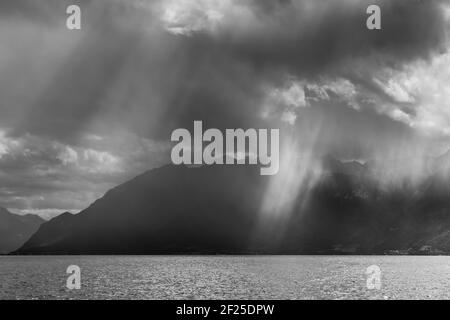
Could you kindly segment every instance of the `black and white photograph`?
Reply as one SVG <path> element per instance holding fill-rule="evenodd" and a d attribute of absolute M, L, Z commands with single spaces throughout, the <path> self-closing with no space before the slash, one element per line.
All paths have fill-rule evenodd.
<path fill-rule="evenodd" d="M 203 318 L 251 315 L 266 316 L 279 312 L 278 300 L 450 300 L 450 0 L 0 0 L 0 300 L 178 300 L 166 313 L 180 317 Z M 224 301 L 211 308 L 207 301 Z"/>

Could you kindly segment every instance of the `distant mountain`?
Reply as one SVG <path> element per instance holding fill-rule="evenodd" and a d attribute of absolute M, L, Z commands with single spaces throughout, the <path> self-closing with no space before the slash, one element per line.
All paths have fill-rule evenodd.
<path fill-rule="evenodd" d="M 392 253 L 409 254 L 450 253 L 450 180 L 437 173 L 418 186 L 405 185 L 394 188 L 387 188 L 374 181 L 370 168 L 358 162 L 343 162 L 326 156 L 323 161 L 324 173 L 307 193 L 300 192 L 286 212 L 273 212 L 279 216 L 266 219 L 261 210 L 271 178 L 259 175 L 259 168 L 255 166 L 212 166 L 190 167 L 169 165 L 149 171 L 107 192 L 105 196 L 77 215 L 65 214 L 46 222 L 15 254 L 142 254 L 203 253 L 352 253 L 369 254 Z M 279 192 L 292 192 L 297 190 L 284 190 Z"/>
<path fill-rule="evenodd" d="M 0 254 L 4 254 L 16 250 L 22 246 L 29 238 L 33 234 L 37 231 L 39 227 L 45 220 L 44 220 L 38 216 L 29 214 L 27 215 L 19 215 L 10 213 L 7 209 L 0 207 Z"/>
<path fill-rule="evenodd" d="M 57 253 L 62 254 L 135 253 L 237 252 L 247 250 L 246 244 L 249 240 L 251 230 L 257 221 L 257 213 L 263 194 L 262 190 L 267 179 L 259 174 L 259 168 L 243 166 L 215 166 L 191 167 L 170 165 L 149 171 L 107 192 L 105 196 L 77 215 L 62 215 L 43 224 L 37 233 L 36 232 L 17 253 Z"/>

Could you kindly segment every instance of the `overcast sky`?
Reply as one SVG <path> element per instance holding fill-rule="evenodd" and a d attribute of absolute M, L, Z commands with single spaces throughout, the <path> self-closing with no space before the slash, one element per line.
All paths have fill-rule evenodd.
<path fill-rule="evenodd" d="M 12 0 L 0 2 L 0 205 L 19 213 L 37 213 L 47 218 L 64 211 L 78 212 L 110 188 L 147 170 L 169 162 L 171 131 L 182 126 L 192 130 L 193 120 L 203 120 L 204 127 L 231 128 L 280 128 L 283 147 L 281 165 L 292 168 L 292 158 L 299 159 L 303 169 L 315 168 L 319 156 L 328 153 L 345 160 L 372 161 L 385 172 L 379 179 L 421 176 L 424 169 L 424 158 L 445 153 L 450 147 L 450 55 L 449 51 L 450 8 L 444 1 L 394 0 L 317 0 L 277 1 L 269 0 L 180 0 L 176 1 L 116 0 L 103 1 Z M 67 4 L 79 4 L 82 11 L 82 30 L 72 31 L 65 28 Z M 382 30 L 370 31 L 365 28 L 368 4 L 379 4 L 382 11 Z"/>

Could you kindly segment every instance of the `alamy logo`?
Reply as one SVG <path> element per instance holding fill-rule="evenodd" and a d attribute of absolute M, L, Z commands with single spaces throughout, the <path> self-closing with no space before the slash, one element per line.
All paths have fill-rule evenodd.
<path fill-rule="evenodd" d="M 279 129 L 270 129 L 270 145 L 268 139 L 268 129 L 248 129 L 244 131 L 243 129 L 226 129 L 225 134 L 225 146 L 223 133 L 218 129 L 213 128 L 207 129 L 203 134 L 202 121 L 194 121 L 194 136 L 192 140 L 191 134 L 187 129 L 181 128 L 174 130 L 171 136 L 171 141 L 179 143 L 173 147 L 171 154 L 172 162 L 177 165 L 182 164 L 193 164 L 198 165 L 205 164 L 209 165 L 214 164 L 224 164 L 224 159 L 226 164 L 257 164 L 261 164 L 260 175 L 273 175 L 277 173 L 279 169 Z M 203 142 L 209 142 L 204 148 Z"/>
<path fill-rule="evenodd" d="M 69 15 L 66 21 L 66 27 L 70 30 L 80 30 L 81 28 L 81 10 L 79 6 L 77 5 L 71 5 L 67 7 L 66 12 Z"/>
<path fill-rule="evenodd" d="M 66 285 L 66 287 L 70 290 L 77 289 L 77 290 L 81 289 L 81 270 L 79 266 L 75 265 L 71 265 L 67 268 L 66 273 L 71 275 L 67 278 Z"/>
<path fill-rule="evenodd" d="M 379 266 L 375 265 L 370 265 L 372 266 L 367 267 L 366 272 L 367 277 L 366 281 L 366 285 L 367 289 L 372 290 L 374 289 L 379 290 L 381 289 L 381 269 Z"/>
<path fill-rule="evenodd" d="M 381 8 L 377 5 L 371 5 L 366 9 L 367 14 L 370 14 L 366 22 L 366 25 L 369 30 L 380 30 L 381 28 Z"/>

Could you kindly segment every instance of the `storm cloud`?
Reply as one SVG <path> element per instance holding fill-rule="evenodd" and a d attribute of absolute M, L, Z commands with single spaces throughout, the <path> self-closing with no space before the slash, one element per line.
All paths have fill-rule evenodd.
<path fill-rule="evenodd" d="M 144 171 L 169 161 L 170 133 L 178 127 L 191 128 L 194 120 L 202 120 L 206 127 L 227 128 L 281 128 L 281 143 L 297 156 L 308 155 L 308 160 L 330 153 L 344 159 L 360 159 L 382 164 L 391 163 L 387 159 L 421 158 L 442 153 L 449 149 L 450 113 L 447 109 L 450 83 L 448 40 L 450 10 L 445 2 L 408 0 L 384 1 L 349 0 L 293 1 L 138 1 L 91 1 L 22 0 L 0 3 L 0 205 L 22 212 L 42 210 L 52 214 L 60 210 L 81 210 L 110 187 Z M 75 31 L 65 29 L 66 6 L 77 2 L 82 11 L 82 29 Z M 368 30 L 366 26 L 368 4 L 378 4 L 382 11 L 382 30 Z M 422 172 L 422 161 L 413 162 L 398 174 L 402 177 Z"/>

